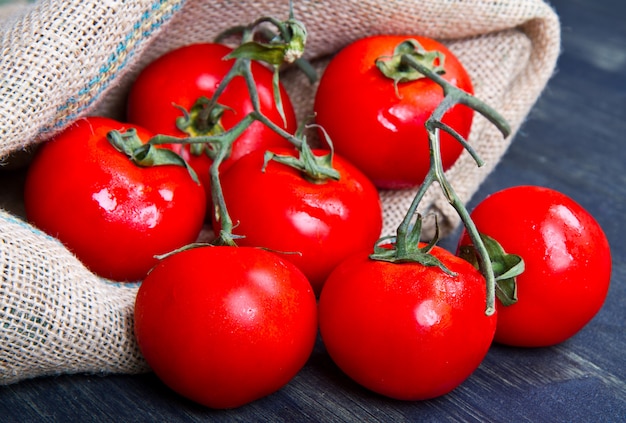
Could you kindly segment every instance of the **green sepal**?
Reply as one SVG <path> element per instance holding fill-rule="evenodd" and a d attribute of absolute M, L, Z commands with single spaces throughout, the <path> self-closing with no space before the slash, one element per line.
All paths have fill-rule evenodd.
<path fill-rule="evenodd" d="M 427 247 L 416 248 L 401 255 L 398 254 L 398 250 L 393 246 L 389 248 L 375 246 L 374 253 L 370 254 L 369 258 L 373 260 L 383 261 L 400 264 L 403 263 L 416 263 L 430 267 L 438 267 L 448 275 L 455 276 L 456 274 L 449 269 L 435 256 L 425 251 Z"/>
<path fill-rule="evenodd" d="M 269 42 L 246 41 L 237 47 L 224 58 L 227 59 L 246 59 L 265 62 L 273 66 L 277 67 L 285 63 L 293 63 L 303 55 L 307 37 L 307 32 L 303 24 L 295 20 L 291 19 L 283 23 L 268 18 L 264 20 L 271 22 L 279 29 L 279 33 L 270 39 Z M 261 19 L 257 24 L 263 21 Z"/>
<path fill-rule="evenodd" d="M 445 61 L 445 55 L 441 52 L 436 50 L 432 51 L 425 50 L 421 44 L 415 39 L 407 39 L 398 45 L 394 50 L 393 56 L 389 57 L 378 57 L 375 62 L 376 66 L 381 73 L 388 78 L 393 80 L 397 95 L 398 94 L 397 87 L 399 83 L 414 81 L 423 78 L 428 77 L 411 66 L 406 65 L 403 61 L 403 56 L 408 55 L 438 75 L 445 73 L 444 63 Z"/>
<path fill-rule="evenodd" d="M 176 254 L 189 250 L 196 248 L 207 247 L 211 247 L 214 245 L 209 243 L 203 242 L 197 242 L 193 243 L 187 244 L 181 247 L 166 253 L 154 256 L 154 258 L 158 260 L 162 260 Z"/>
<path fill-rule="evenodd" d="M 523 259 L 518 255 L 507 253 L 497 241 L 487 235 L 481 233 L 480 236 L 488 253 L 492 266 L 496 283 L 496 295 L 500 301 L 505 306 L 509 306 L 514 304 L 518 301 L 517 292 L 517 284 L 516 277 L 523 273 L 525 267 Z M 475 248 L 471 245 L 466 245 L 459 248 L 458 256 L 469 262 L 478 269 L 480 269 L 480 265 Z"/>
<path fill-rule="evenodd" d="M 261 18 L 248 27 L 239 26 L 226 31 L 219 35 L 215 40 L 221 40 L 226 37 L 240 33 L 243 39 L 242 43 L 224 57 L 225 60 L 234 59 L 241 59 L 265 62 L 273 68 L 273 95 L 275 104 L 285 126 L 287 125 L 286 118 L 280 94 L 279 77 L 280 68 L 284 64 L 294 64 L 303 71 L 311 83 L 317 81 L 317 74 L 312 66 L 303 57 L 307 36 L 305 25 L 291 16 L 289 20 L 282 22 L 270 17 Z M 276 34 L 268 28 L 260 25 L 264 23 L 270 23 L 277 29 Z M 259 39 L 267 41 L 264 42 L 258 41 Z"/>
<path fill-rule="evenodd" d="M 379 239 L 374 247 L 374 251 L 369 257 L 370 259 L 395 263 L 417 263 L 425 266 L 434 267 L 438 267 L 447 274 L 451 276 L 456 276 L 456 273 L 447 268 L 439 259 L 430 253 L 438 241 L 439 237 L 439 231 L 438 224 L 435 223 L 436 232 L 433 238 L 429 243 L 422 247 L 419 246 L 422 223 L 422 217 L 418 214 L 415 223 L 407 235 L 405 243 L 398 243 L 396 237 L 387 236 Z M 394 240 L 396 238 L 396 242 L 390 242 Z"/>
<path fill-rule="evenodd" d="M 142 142 L 134 128 L 130 128 L 124 132 L 113 130 L 107 133 L 107 138 L 112 146 L 118 151 L 124 154 L 136 165 L 142 167 L 148 167 L 164 165 L 173 165 L 185 167 L 192 179 L 198 184 L 200 183 L 196 173 L 182 157 L 170 149 L 164 148 L 158 148 L 151 144 Z"/>
<path fill-rule="evenodd" d="M 281 118 L 284 127 L 287 127 L 287 121 L 282 100 L 280 90 L 280 75 L 279 68 L 275 67 L 274 69 L 272 81 L 273 92 L 273 96 L 274 102 Z"/>
<path fill-rule="evenodd" d="M 245 41 L 225 57 L 225 59 L 240 58 L 265 62 L 276 68 L 280 67 L 283 63 L 294 64 L 304 73 L 311 83 L 317 82 L 318 76 L 310 62 L 303 57 L 307 36 L 305 25 L 292 17 L 284 22 L 268 17 L 260 19 L 249 26 L 237 26 L 224 31 L 215 38 L 215 42 L 222 42 L 225 38 L 236 35 L 242 36 Z M 261 23 L 271 23 L 277 30 L 277 34 L 267 27 L 260 26 Z M 268 40 L 265 42 L 253 41 L 257 39 Z"/>
<path fill-rule="evenodd" d="M 218 103 L 211 104 L 211 100 L 204 96 L 200 96 L 189 110 L 179 105 L 173 105 L 181 111 L 182 115 L 176 119 L 176 127 L 182 132 L 186 134 L 188 138 L 196 138 L 217 136 L 225 132 L 221 119 L 225 111 L 233 109 Z M 214 159 L 215 153 L 212 144 L 202 142 L 200 143 L 189 143 L 189 149 L 191 154 L 195 156 L 200 156 L 206 154 L 209 158 Z"/>
<path fill-rule="evenodd" d="M 175 105 L 183 114 L 183 116 L 178 117 L 176 121 L 177 128 L 191 137 L 208 136 L 217 135 L 226 131 L 221 123 L 222 117 L 225 111 L 233 109 L 218 103 L 211 104 L 211 99 L 201 95 L 194 103 L 188 112 L 184 107 Z"/>
<path fill-rule="evenodd" d="M 270 151 L 266 151 L 262 171 L 264 171 L 270 159 L 296 169 L 302 172 L 305 178 L 315 183 L 323 182 L 329 179 L 336 180 L 340 180 L 340 173 L 332 166 L 333 154 L 332 150 L 327 154 L 319 156 L 314 154 L 306 140 L 303 140 L 300 148 L 298 157 L 277 154 Z"/>
<path fill-rule="evenodd" d="M 241 44 L 225 57 L 225 59 L 244 59 L 265 62 L 273 67 L 273 98 L 284 125 L 286 126 L 286 118 L 280 94 L 279 77 L 280 68 L 284 63 L 291 64 L 296 63 L 300 69 L 304 71 L 306 76 L 311 79 L 311 67 L 304 64 L 302 56 L 304 52 L 306 42 L 307 34 L 305 27 L 298 21 L 292 20 L 282 23 L 268 18 L 268 21 L 274 23 L 279 29 L 279 33 L 274 36 L 266 43 L 254 41 L 248 41 Z M 266 30 L 265 36 L 269 38 L 272 35 L 268 35 Z"/>
<path fill-rule="evenodd" d="M 275 66 L 281 65 L 286 54 L 287 46 L 283 44 L 267 44 L 255 42 L 246 42 L 237 47 L 224 58 L 227 59 L 244 59 L 262 61 Z"/>

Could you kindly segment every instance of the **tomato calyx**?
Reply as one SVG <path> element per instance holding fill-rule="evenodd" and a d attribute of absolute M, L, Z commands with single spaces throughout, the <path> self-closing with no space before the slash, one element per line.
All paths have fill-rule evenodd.
<path fill-rule="evenodd" d="M 436 232 L 432 240 L 420 248 L 420 244 L 422 221 L 422 216 L 418 214 L 414 225 L 407 233 L 400 230 L 398 236 L 389 236 L 379 239 L 374 247 L 374 253 L 370 254 L 369 259 L 397 263 L 418 263 L 424 266 L 436 266 L 449 275 L 456 276 L 456 274 L 450 270 L 436 257 L 430 253 L 435 246 L 439 238 L 439 231 L 437 223 L 435 223 Z"/>
<path fill-rule="evenodd" d="M 524 272 L 525 266 L 523 259 L 518 255 L 507 253 L 500 244 L 494 238 L 480 232 L 480 236 L 485 246 L 491 261 L 496 283 L 496 296 L 504 306 L 509 306 L 517 303 L 517 286 L 516 277 Z M 464 245 L 459 248 L 458 256 L 472 264 L 475 268 L 480 269 L 480 259 L 475 248 L 471 245 Z"/>
<path fill-rule="evenodd" d="M 183 116 L 178 117 L 176 121 L 177 128 L 189 137 L 197 137 L 218 135 L 225 132 L 221 119 L 225 111 L 233 109 L 218 103 L 211 104 L 211 100 L 203 96 L 198 98 L 189 111 L 182 107 L 176 106 L 183 114 Z M 194 155 L 198 156 L 203 154 L 207 154 L 212 158 L 212 154 L 208 144 L 192 143 L 190 146 L 190 152 Z"/>
<path fill-rule="evenodd" d="M 338 171 L 332 167 L 332 162 L 333 152 L 324 155 L 318 156 L 313 153 L 308 143 L 303 143 L 302 148 L 300 148 L 298 157 L 277 154 L 270 151 L 266 151 L 262 170 L 264 171 L 269 161 L 273 160 L 280 163 L 294 168 L 301 171 L 303 177 L 313 183 L 321 183 L 329 179 L 335 180 L 339 180 L 340 176 Z"/>
<path fill-rule="evenodd" d="M 312 150 L 304 135 L 304 129 L 310 127 L 305 124 L 300 126 L 295 134 L 296 139 L 300 140 L 300 144 L 297 148 L 298 153 L 298 157 L 287 155 L 277 154 L 268 150 L 265 154 L 262 170 L 264 172 L 270 160 L 289 166 L 301 172 L 303 178 L 313 183 L 323 183 L 330 179 L 336 181 L 340 179 L 340 174 L 333 166 L 333 160 L 334 150 L 332 142 L 321 126 L 321 131 L 326 137 L 326 141 L 329 148 L 328 154 L 320 155 L 315 155 Z"/>
<path fill-rule="evenodd" d="M 408 39 L 399 44 L 394 50 L 393 56 L 383 56 L 376 59 L 375 64 L 379 71 L 386 77 L 394 81 L 394 86 L 397 96 L 400 97 L 398 90 L 398 83 L 408 82 L 429 77 L 416 67 L 408 64 L 405 57 L 410 56 L 414 62 L 418 62 L 428 69 L 433 73 L 441 75 L 445 72 L 444 64 L 445 60 L 445 54 L 437 50 L 427 51 L 416 39 Z"/>
<path fill-rule="evenodd" d="M 287 21 L 280 21 L 271 17 L 262 17 L 249 26 L 237 27 L 220 34 L 217 39 L 240 32 L 245 41 L 231 52 L 226 58 L 244 58 L 264 62 L 277 67 L 285 63 L 294 63 L 302 57 L 307 37 L 307 31 L 303 24 L 294 18 L 292 13 Z M 269 23 L 277 29 L 277 34 L 265 27 L 260 27 L 265 23 Z M 266 42 L 253 41 L 258 34 Z M 258 28 L 260 32 L 255 32 Z"/>
<path fill-rule="evenodd" d="M 107 133 L 107 139 L 114 148 L 129 158 L 131 162 L 140 167 L 148 167 L 164 165 L 174 165 L 184 167 L 188 172 L 191 178 L 198 184 L 200 183 L 196 173 L 190 165 L 179 155 L 173 151 L 168 149 L 158 148 L 150 143 L 143 143 L 141 139 L 137 136 L 137 132 L 134 128 L 130 128 L 123 132 L 116 130 L 112 130 Z"/>
<path fill-rule="evenodd" d="M 223 32 L 216 37 L 216 41 L 220 42 L 231 35 L 241 35 L 241 43 L 224 59 L 239 59 L 252 60 L 267 63 L 273 70 L 273 94 L 275 103 L 284 123 L 286 120 L 279 89 L 280 69 L 283 64 L 294 64 L 305 74 L 311 83 L 315 82 L 317 78 L 317 73 L 310 63 L 303 58 L 307 37 L 307 31 L 303 23 L 296 19 L 293 12 L 293 2 L 289 1 L 289 18 L 284 22 L 272 17 L 261 17 L 248 26 L 237 26 Z M 275 32 L 270 28 L 274 26 Z"/>

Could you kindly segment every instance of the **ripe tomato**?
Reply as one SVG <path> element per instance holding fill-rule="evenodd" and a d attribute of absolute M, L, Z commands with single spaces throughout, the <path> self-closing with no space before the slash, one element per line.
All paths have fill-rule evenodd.
<path fill-rule="evenodd" d="M 269 252 L 260 249 L 243 247 L 208 247 L 190 249 L 166 257 L 150 273 L 143 282 L 138 292 L 135 306 L 135 333 L 139 347 L 147 362 L 162 381 L 176 392 L 203 405 L 215 408 L 234 408 L 273 393 L 290 381 L 305 364 L 313 349 L 317 332 L 317 318 L 316 299 L 306 278 L 294 265 Z"/>
<path fill-rule="evenodd" d="M 443 78 L 466 92 L 474 94 L 470 78 L 461 63 L 444 45 L 426 37 L 391 35 L 377 35 L 360 39 L 341 50 L 331 61 L 321 77 L 314 104 L 317 122 L 328 132 L 336 151 L 365 173 L 378 188 L 391 189 L 407 188 L 420 185 L 429 169 L 429 145 L 424 123 L 443 99 L 443 91 L 439 85 L 427 78 L 398 83 L 396 93 L 394 81 L 383 75 L 374 63 L 378 57 L 392 56 L 397 45 L 408 39 L 415 39 L 427 50 L 437 50 L 445 54 Z M 464 106 L 456 106 L 444 116 L 443 121 L 466 138 L 469 133 L 474 111 Z M 441 150 L 444 169 L 450 167 L 462 153 L 463 147 L 448 134 L 441 130 Z"/>
<path fill-rule="evenodd" d="M 525 263 L 525 270 L 517 279 L 517 302 L 505 308 L 500 301 L 496 302 L 499 315 L 495 341 L 506 345 L 529 347 L 549 346 L 565 341 L 585 326 L 597 313 L 604 302 L 609 286 L 611 271 L 611 258 L 608 240 L 596 220 L 581 206 L 565 195 L 552 189 L 535 186 L 517 186 L 500 191 L 487 197 L 472 211 L 471 216 L 479 231 L 497 240 L 507 253 L 520 255 Z M 467 234 L 463 234 L 459 242 L 459 247 L 472 244 Z"/>
<path fill-rule="evenodd" d="M 222 175 L 222 186 L 226 206 L 235 227 L 233 233 L 245 237 L 237 240 L 238 245 L 265 247 L 272 250 L 287 253 L 283 256 L 298 266 L 308 278 L 316 293 L 320 292 L 322 284 L 335 266 L 351 253 L 374 246 L 382 228 L 382 212 L 378 193 L 370 181 L 354 167 L 335 154 L 332 165 L 340 173 L 340 179 L 316 183 L 304 178 L 299 171 L 289 166 L 271 160 L 263 172 L 264 151 L 256 151 L 242 158 Z M 296 156 L 296 149 L 273 149 L 275 153 Z M 328 154 L 328 151 L 313 150 L 316 155 Z M 216 232 L 220 229 L 219 222 L 213 222 Z"/>
<path fill-rule="evenodd" d="M 127 117 L 129 121 L 144 127 L 157 134 L 185 137 L 187 135 L 176 127 L 176 120 L 183 115 L 181 111 L 176 105 L 189 111 L 196 101 L 201 97 L 211 98 L 222 80 L 232 67 L 235 59 L 227 60 L 222 59 L 233 50 L 225 45 L 210 43 L 200 43 L 186 46 L 173 50 L 156 59 L 143 69 L 131 86 L 127 104 Z M 257 62 L 252 62 L 251 66 L 259 96 L 260 109 L 265 116 L 282 128 L 291 133 L 295 132 L 297 125 L 293 106 L 284 88 L 281 85 L 281 97 L 286 119 L 286 127 L 274 102 L 272 83 L 273 72 Z M 235 141 L 229 158 L 222 163 L 221 170 L 225 170 L 233 162 L 242 156 L 256 149 L 265 149 L 271 146 L 286 146 L 290 145 L 284 138 L 260 122 L 255 122 Z M 218 124 L 225 130 L 230 129 L 254 109 L 243 77 L 238 76 L 233 79 L 217 101 L 227 107 Z M 212 160 L 205 154 L 197 155 L 191 154 L 189 146 L 172 145 L 168 146 L 181 155 L 197 173 L 205 188 L 209 200 L 210 198 L 209 168 Z"/>
<path fill-rule="evenodd" d="M 203 224 L 206 202 L 202 187 L 192 179 L 185 167 L 173 165 L 142 167 L 135 164 L 124 154 L 115 149 L 105 137 L 110 130 L 124 131 L 132 126 L 106 118 L 91 117 L 81 119 L 46 143 L 39 149 L 28 171 L 25 187 L 25 207 L 27 219 L 47 233 L 60 239 L 87 267 L 100 276 L 119 281 L 140 281 L 156 262 L 155 255 L 167 253 L 196 240 Z M 142 128 L 133 126 L 143 142 L 153 135 Z"/>
<path fill-rule="evenodd" d="M 451 276 L 439 268 L 410 262 L 399 264 L 369 259 L 367 252 L 357 253 L 343 262 L 332 272 L 323 288 L 319 301 L 319 323 L 321 336 L 330 356 L 340 369 L 356 382 L 373 391 L 392 398 L 404 400 L 420 400 L 432 398 L 448 393 L 464 381 L 479 366 L 491 345 L 496 325 L 496 315 L 486 316 L 486 282 L 480 273 L 468 263 L 439 247 L 433 247 L 432 254 L 457 276 Z"/>

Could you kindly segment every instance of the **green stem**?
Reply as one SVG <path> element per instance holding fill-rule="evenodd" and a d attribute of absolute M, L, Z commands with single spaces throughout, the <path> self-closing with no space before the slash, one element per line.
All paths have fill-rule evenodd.
<path fill-rule="evenodd" d="M 462 104 L 470 107 L 484 116 L 500 130 L 504 137 L 509 136 L 510 130 L 507 121 L 492 108 L 483 102 L 456 87 L 448 82 L 437 73 L 408 54 L 402 54 L 401 64 L 412 67 L 442 87 L 444 94 L 444 98 L 426 122 L 430 151 L 430 167 L 424 181 L 417 192 L 403 220 L 397 229 L 396 247 L 399 254 L 403 254 L 411 247 L 407 244 L 412 239 L 410 232 L 412 223 L 418 207 L 426 192 L 435 181 L 439 183 L 445 197 L 459 215 L 475 247 L 480 260 L 480 269 L 486 280 L 486 315 L 492 315 L 495 311 L 495 298 L 496 282 L 492 264 L 484 243 L 467 209 L 450 184 L 445 174 L 441 159 L 440 142 L 440 131 L 443 130 L 449 133 L 462 144 L 465 149 L 470 153 L 478 165 L 482 166 L 483 162 L 478 155 L 464 139 L 450 127 L 442 123 L 442 119 L 446 112 L 458 104 Z"/>
<path fill-rule="evenodd" d="M 201 110 L 199 118 L 207 122 L 216 107 L 225 107 L 218 104 L 218 99 L 235 77 L 243 77 L 251 100 L 253 110 L 231 129 L 208 135 L 202 135 L 183 138 L 178 138 L 161 135 L 155 137 L 151 140 L 152 144 L 176 143 L 183 144 L 205 144 L 212 160 L 209 172 L 215 217 L 220 222 L 221 230 L 215 243 L 225 245 L 234 245 L 233 224 L 224 201 L 219 172 L 220 166 L 230 154 L 234 142 L 254 121 L 258 121 L 288 141 L 299 151 L 310 152 L 305 139 L 299 132 L 291 134 L 268 118 L 261 111 L 259 95 L 251 68 L 253 60 L 267 63 L 274 68 L 273 89 L 276 106 L 285 122 L 285 117 L 280 96 L 278 70 L 282 64 L 296 62 L 303 68 L 302 59 L 307 34 L 303 24 L 294 18 L 292 0 L 289 4 L 289 20 L 280 21 L 271 17 L 263 17 L 247 26 L 240 26 L 224 32 L 217 38 L 240 34 L 242 39 L 240 45 L 225 57 L 235 59 L 232 67 L 222 80 L 214 93 Z M 272 34 L 268 43 L 255 42 L 255 30 L 269 29 L 261 25 L 267 23 L 273 25 L 277 30 L 277 34 Z M 316 166 L 325 163 L 308 160 Z M 306 167 L 305 174 L 310 170 Z M 320 173 L 316 167 L 315 172 Z"/>
<path fill-rule="evenodd" d="M 440 185 L 445 197 L 456 211 L 464 225 L 475 247 L 480 260 L 480 264 L 481 272 L 484 276 L 486 281 L 486 315 L 492 315 L 495 311 L 495 296 L 496 282 L 491 260 L 483 241 L 467 209 L 464 204 L 458 196 L 446 176 L 441 162 L 440 143 L 440 132 L 438 128 L 428 132 L 431 149 L 435 154 L 431 154 L 431 159 L 435 158 L 431 172 L 430 183 L 436 180 Z"/>
<path fill-rule="evenodd" d="M 447 81 L 437 73 L 433 71 L 409 55 L 402 55 L 402 64 L 413 67 L 421 73 L 439 85 L 444 90 L 444 100 L 433 113 L 429 120 L 438 121 L 440 122 L 444 114 L 453 106 L 457 104 L 462 104 L 470 107 L 481 114 L 497 127 L 504 137 L 508 136 L 511 130 L 506 120 L 494 109 L 487 104 L 475 97 L 461 90 Z M 454 94 L 453 98 L 449 98 Z"/>
<path fill-rule="evenodd" d="M 219 167 L 223 160 L 228 156 L 226 148 L 218 148 L 216 156 L 210 167 L 209 173 L 210 177 L 212 201 L 216 218 L 220 223 L 221 230 L 214 243 L 215 245 L 236 246 L 232 232 L 233 224 L 224 199 L 220 178 Z"/>
<path fill-rule="evenodd" d="M 211 154 L 212 163 L 209 170 L 209 174 L 211 185 L 211 192 L 213 205 L 215 208 L 215 217 L 220 223 L 222 228 L 216 243 L 220 245 L 235 245 L 232 233 L 233 225 L 224 200 L 219 174 L 219 170 L 222 163 L 230 154 L 232 146 L 235 141 L 258 117 L 257 112 L 251 112 L 229 130 L 215 135 L 181 138 L 163 135 L 157 135 L 150 140 L 150 144 L 167 144 L 171 143 L 188 144 L 206 144 L 212 146 L 209 150 Z"/>
<path fill-rule="evenodd" d="M 181 137 L 159 134 L 150 139 L 150 143 L 158 145 L 165 144 L 208 144 L 214 146 L 220 143 L 232 144 L 247 128 L 253 121 L 258 121 L 266 126 L 288 141 L 298 149 L 302 146 L 303 140 L 297 136 L 288 132 L 273 122 L 260 112 L 252 111 L 233 127 L 221 133 L 212 135 L 202 135 L 186 137 Z M 215 161 L 216 155 L 213 151 L 210 157 Z M 242 128 L 242 124 L 248 125 Z"/>
<path fill-rule="evenodd" d="M 209 100 L 206 107 L 202 111 L 201 119 L 206 119 L 210 116 L 211 112 L 216 106 L 219 98 L 223 93 L 226 88 L 230 83 L 236 76 L 241 76 L 245 75 L 246 69 L 242 69 L 242 64 L 243 60 L 236 60 L 235 62 L 227 74 L 226 74 Z"/>
<path fill-rule="evenodd" d="M 432 171 L 429 171 L 414 198 L 402 221 L 396 231 L 397 235 L 396 244 L 396 248 L 398 252 L 398 255 L 405 255 L 411 247 L 408 243 L 409 236 L 414 218 L 417 214 L 417 209 L 424 195 L 435 180 L 434 176 Z"/>

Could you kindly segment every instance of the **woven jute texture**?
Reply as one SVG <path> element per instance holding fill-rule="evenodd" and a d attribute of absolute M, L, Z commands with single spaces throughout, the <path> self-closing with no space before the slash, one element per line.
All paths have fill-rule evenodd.
<path fill-rule="evenodd" d="M 123 119 L 125 94 L 142 67 L 165 52 L 188 43 L 208 41 L 224 29 L 239 24 L 247 24 L 261 16 L 288 17 L 288 0 L 228 1 L 188 0 L 41 0 L 37 2 L 0 6 L 0 161 L 6 161 L 11 154 L 42 142 L 84 115 L 105 115 Z M 499 161 L 553 73 L 560 49 L 560 28 L 558 16 L 543 0 L 294 0 L 294 15 L 306 24 L 309 34 L 307 56 L 321 72 L 332 55 L 350 42 L 367 35 L 382 33 L 426 35 L 445 42 L 465 65 L 472 78 L 477 96 L 504 114 L 514 132 L 506 139 L 480 115 L 474 121 L 469 140 L 487 164 L 479 169 L 467 153 L 446 173 L 461 200 L 468 201 Z M 38 376 L 68 373 L 136 373 L 148 370 L 133 338 L 133 305 L 138 285 L 118 285 L 94 276 L 55 239 L 38 231 L 16 215 L 0 210 L 0 385 Z M 413 198 L 414 190 L 380 192 L 384 210 L 384 234 L 392 233 Z M 301 119 L 310 114 L 315 88 L 299 73 L 286 71 L 284 81 Z M 458 216 L 434 186 L 424 199 L 420 213 L 437 213 L 444 235 L 459 224 Z"/>

